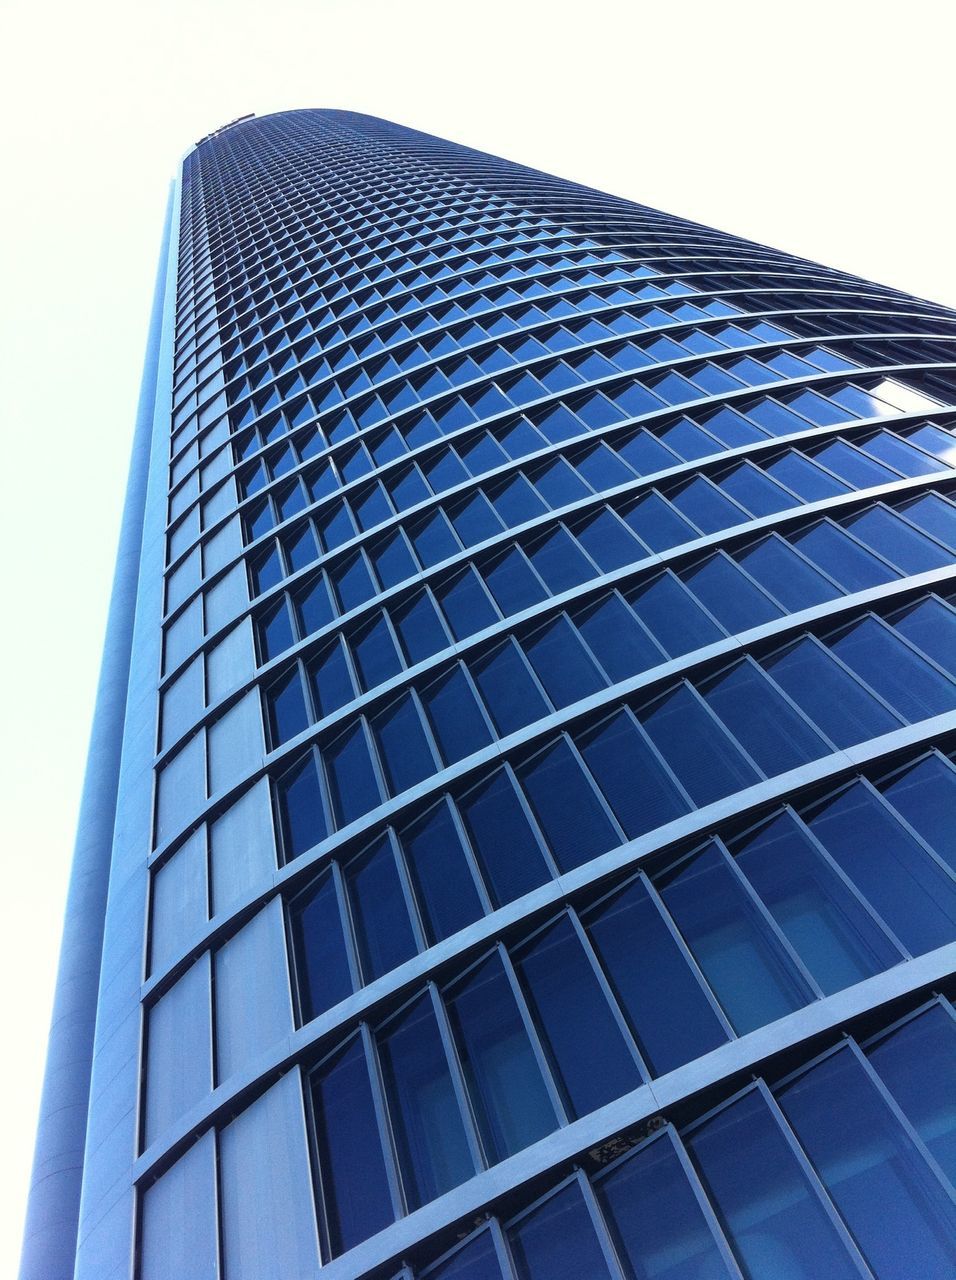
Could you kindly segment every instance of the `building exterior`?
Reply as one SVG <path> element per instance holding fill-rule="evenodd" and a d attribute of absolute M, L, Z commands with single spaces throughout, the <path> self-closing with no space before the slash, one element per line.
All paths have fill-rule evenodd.
<path fill-rule="evenodd" d="M 953 964 L 956 923 L 956 313 L 917 298 L 376 119 L 337 111 L 298 111 L 233 123 L 195 145 L 174 188 L 161 266 L 61 964 L 21 1280 L 358 1280 L 741 1280 L 943 1279 L 956 1269 Z"/>

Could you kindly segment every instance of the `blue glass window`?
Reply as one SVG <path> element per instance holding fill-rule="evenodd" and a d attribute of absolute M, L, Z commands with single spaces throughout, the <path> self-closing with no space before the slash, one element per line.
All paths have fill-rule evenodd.
<path fill-rule="evenodd" d="M 908 574 L 915 574 L 952 564 L 952 555 L 946 553 L 942 547 L 911 527 L 884 506 L 876 505 L 847 521 L 847 526 L 862 541 Z"/>
<path fill-rule="evenodd" d="M 956 935 L 956 886 L 863 783 L 856 783 L 819 807 L 806 819 L 811 830 L 911 953 L 919 954 L 953 940 Z"/>
<path fill-rule="evenodd" d="M 434 772 L 436 767 L 414 699 L 410 693 L 406 693 L 372 720 L 373 730 L 390 792 L 394 795 L 414 785 Z"/>
<path fill-rule="evenodd" d="M 705 534 L 718 532 L 746 520 L 749 515 L 727 498 L 706 478 L 698 476 L 679 489 L 669 492 L 669 499 L 678 510 L 694 522 Z"/>
<path fill-rule="evenodd" d="M 449 673 L 424 690 L 421 696 L 438 745 L 446 764 L 450 764 L 480 749 L 491 741 L 492 736 L 481 712 L 474 694 L 460 666 L 455 666 Z"/>
<path fill-rule="evenodd" d="M 793 534 L 792 542 L 849 592 L 860 591 L 897 578 L 899 574 L 851 539 L 844 531 L 828 521 L 822 521 L 807 530 Z"/>
<path fill-rule="evenodd" d="M 796 612 L 816 606 L 841 594 L 840 589 L 809 563 L 777 535 L 771 535 L 742 551 L 737 557 L 742 567 L 780 602 L 788 612 Z"/>
<path fill-rule="evenodd" d="M 280 745 L 306 728 L 309 722 L 301 681 L 297 667 L 290 674 L 269 688 L 266 695 L 267 699 L 271 743 L 274 748 Z"/>
<path fill-rule="evenodd" d="M 951 1182 L 956 1186 L 956 1093 L 951 1085 L 956 1076 L 956 1021 L 938 1002 L 879 1040 L 866 1052 L 870 1062 L 905 1115 Z"/>
<path fill-rule="evenodd" d="M 627 1280 L 722 1280 L 731 1276 L 669 1137 L 666 1133 L 622 1161 L 596 1183 L 595 1190 L 607 1218 Z"/>
<path fill-rule="evenodd" d="M 654 1075 L 664 1074 L 724 1043 L 728 1037 L 679 945 L 641 879 L 637 879 L 596 908 L 587 921 L 588 934 L 647 1065 Z"/>
<path fill-rule="evenodd" d="M 360 1039 L 356 1037 L 336 1060 L 318 1070 L 313 1078 L 312 1088 L 326 1227 L 333 1256 L 348 1249 L 388 1225 L 394 1217 L 365 1056 Z"/>
<path fill-rule="evenodd" d="M 668 656 L 675 657 L 694 649 L 704 647 L 723 638 L 723 633 L 716 623 L 708 616 L 675 575 L 665 572 L 627 595 L 627 599 L 632 608 Z"/>
<path fill-rule="evenodd" d="M 501 1271 L 493 1238 L 489 1230 L 483 1230 L 466 1244 L 456 1251 L 446 1260 L 423 1274 L 429 1280 L 501 1280 Z"/>
<path fill-rule="evenodd" d="M 317 577 L 295 596 L 297 611 L 303 636 L 309 635 L 331 622 L 335 614 L 324 577 Z"/>
<path fill-rule="evenodd" d="M 578 1185 L 572 1182 L 518 1222 L 509 1232 L 510 1249 L 520 1280 L 610 1280 L 610 1273 L 595 1232 L 594 1226 Z"/>
<path fill-rule="evenodd" d="M 713 1205 L 749 1280 L 857 1280 L 859 1272 L 849 1257 L 839 1235 L 762 1096 L 753 1090 L 692 1131 L 686 1142 Z"/>
<path fill-rule="evenodd" d="M 363 726 L 360 722 L 345 732 L 323 752 L 332 800 L 339 826 L 347 825 L 380 803 L 379 789 L 374 773 Z"/>
<path fill-rule="evenodd" d="M 392 1127 L 398 1149 L 404 1189 L 409 1209 L 414 1209 L 461 1183 L 475 1172 L 431 1000 L 427 993 L 376 1037 Z"/>
<path fill-rule="evenodd" d="M 513 527 L 533 519 L 547 511 L 546 506 L 525 477 L 519 473 L 500 486 L 496 485 L 490 494 L 495 510 L 508 527 Z"/>
<path fill-rule="evenodd" d="M 533 940 L 516 959 L 516 966 L 554 1071 L 572 1116 L 581 1116 L 640 1086 L 642 1080 L 592 966 L 566 913 Z"/>
<path fill-rule="evenodd" d="M 396 675 L 403 668 L 384 615 L 379 615 L 374 621 L 352 638 L 351 645 L 357 668 L 364 688 L 371 689 Z"/>
<path fill-rule="evenodd" d="M 717 845 L 711 843 L 700 853 L 688 858 L 658 880 L 658 888 L 665 904 L 738 1034 L 743 1034 L 785 1016 L 806 1004 L 811 994 L 731 870 Z"/>
<path fill-rule="evenodd" d="M 356 555 L 347 562 L 331 571 L 331 578 L 343 612 L 347 612 L 363 603 L 376 593 L 376 589 L 372 581 L 370 572 L 362 555 Z"/>
<path fill-rule="evenodd" d="M 472 664 L 472 671 L 476 684 L 500 736 L 504 736 L 547 714 L 549 709 L 516 645 L 509 639 L 505 644 Z"/>
<path fill-rule="evenodd" d="M 352 984 L 334 878 L 327 872 L 315 886 L 296 902 L 292 912 L 292 935 L 297 964 L 297 985 L 303 1020 L 307 1022 L 333 1006 L 352 993 Z"/>
<path fill-rule="evenodd" d="M 500 1161 L 549 1133 L 556 1125 L 554 1111 L 499 955 L 493 953 L 445 998 L 474 1111 L 486 1152 L 492 1162 Z"/>
<path fill-rule="evenodd" d="M 464 572 L 438 586 L 435 591 L 455 639 L 462 639 L 498 621 L 496 611 L 480 579 L 473 568 L 469 566 Z"/>
<path fill-rule="evenodd" d="M 553 595 L 563 592 L 595 576 L 595 569 L 563 527 L 558 527 L 534 544 L 529 544 L 525 549 L 532 563 Z"/>
<path fill-rule="evenodd" d="M 284 854 L 287 860 L 295 858 L 325 838 L 328 830 L 321 790 L 314 756 L 310 753 L 278 779 L 276 789 Z"/>
<path fill-rule="evenodd" d="M 871 616 L 864 618 L 829 643 L 832 650 L 864 681 L 911 722 L 952 710 L 956 703 L 956 691 L 952 682 L 934 669 L 900 640 L 889 628 Z"/>
<path fill-rule="evenodd" d="M 482 915 L 482 907 L 454 821 L 446 803 L 442 802 L 422 819 L 401 833 L 401 841 L 430 943 L 434 943 L 454 933 Z"/>
<path fill-rule="evenodd" d="M 883 794 L 910 825 L 949 866 L 956 873 L 956 823 L 952 820 L 956 811 L 956 771 L 936 754 L 925 758 L 880 788 Z"/>
<path fill-rule="evenodd" d="M 767 472 L 778 480 L 806 502 L 820 501 L 849 491 L 849 486 L 794 449 L 790 449 L 781 455 L 763 464 Z"/>
<path fill-rule="evenodd" d="M 267 661 L 282 652 L 294 642 L 291 623 L 286 602 L 282 600 L 275 610 L 265 616 L 260 626 L 260 647 L 263 659 Z"/>
<path fill-rule="evenodd" d="M 586 763 L 628 838 L 635 838 L 682 815 L 689 808 L 686 800 L 626 711 L 619 711 L 610 720 L 581 736 L 578 746 Z"/>
<path fill-rule="evenodd" d="M 938 664 L 950 672 L 956 672 L 956 615 L 951 608 L 934 598 L 928 598 L 907 609 L 893 619 L 896 629 Z"/>
<path fill-rule="evenodd" d="M 459 504 L 449 510 L 451 520 L 462 542 L 466 547 L 475 545 L 500 533 L 503 527 L 500 519 L 483 493 L 479 491 L 472 494 Z"/>
<path fill-rule="evenodd" d="M 545 599 L 547 594 L 540 580 L 534 572 L 520 548 L 513 547 L 503 556 L 492 564 L 484 567 L 482 571 L 486 583 L 504 615 L 516 613 Z"/>
<path fill-rule="evenodd" d="M 722 727 L 709 713 L 688 685 L 680 684 L 672 691 L 640 711 L 639 718 L 656 746 L 697 805 L 704 805 L 751 784 L 758 778 L 757 772 L 743 756 Z"/>
<path fill-rule="evenodd" d="M 563 872 L 590 860 L 618 843 L 619 837 L 567 742 L 561 738 L 518 772 L 521 783 L 559 869 Z"/>
<path fill-rule="evenodd" d="M 605 508 L 585 521 L 574 525 L 574 535 L 603 572 L 608 572 L 641 559 L 646 555 L 644 549 L 627 527 L 611 510 Z"/>
<path fill-rule="evenodd" d="M 408 531 L 416 552 L 423 564 L 428 567 L 457 554 L 461 547 L 442 511 L 436 511 Z"/>
<path fill-rule="evenodd" d="M 704 699 L 765 774 L 771 776 L 827 754 L 832 749 L 783 697 L 751 659 L 744 659 L 700 687 Z"/>
<path fill-rule="evenodd" d="M 755 832 L 730 845 L 731 852 L 785 936 L 825 994 L 842 989 L 894 965 L 901 959 L 900 953 L 807 837 L 805 832 L 788 811 L 777 815 Z"/>
<path fill-rule="evenodd" d="M 370 850 L 365 852 L 346 869 L 346 879 L 364 979 L 369 982 L 395 968 L 418 951 L 413 934 L 392 848 L 388 837 L 382 837 Z"/>
<path fill-rule="evenodd" d="M 288 539 L 285 544 L 286 557 L 293 572 L 298 571 L 314 561 L 319 553 L 311 527 L 307 524 L 304 529 Z"/>
<path fill-rule="evenodd" d="M 555 706 L 560 708 L 585 697 L 606 686 L 606 681 L 586 651 L 574 628 L 563 614 L 524 640 L 523 647 L 538 677 Z"/>
<path fill-rule="evenodd" d="M 380 542 L 370 549 L 371 559 L 383 589 L 387 589 L 412 576 L 417 572 L 417 566 L 402 532 L 396 532 L 389 538 Z"/>
<path fill-rule="evenodd" d="M 329 715 L 353 699 L 354 692 L 345 652 L 340 640 L 336 639 L 331 646 L 321 652 L 317 658 L 310 664 L 309 671 L 316 706 L 321 717 Z"/>
<path fill-rule="evenodd" d="M 838 665 L 825 649 L 808 636 L 795 644 L 763 663 L 765 669 L 838 747 L 844 747 L 898 729 L 900 721 Z"/>
<path fill-rule="evenodd" d="M 614 593 L 574 614 L 573 622 L 613 683 L 651 668 L 664 660 L 664 653 L 651 639 L 620 596 Z"/>
<path fill-rule="evenodd" d="M 921 1277 L 949 1277 L 956 1266 L 956 1209 L 848 1047 L 829 1056 L 779 1093 L 779 1103 L 874 1273 L 882 1280 L 912 1280 L 915 1257 Z"/>
<path fill-rule="evenodd" d="M 793 496 L 750 462 L 739 465 L 719 477 L 720 487 L 743 507 L 757 517 L 767 516 L 795 506 Z"/>
<path fill-rule="evenodd" d="M 549 869 L 507 772 L 501 769 L 489 779 L 467 794 L 458 804 L 470 840 L 496 905 L 501 905 L 516 899 L 551 878 Z"/>
<path fill-rule="evenodd" d="M 273 544 L 267 554 L 253 562 L 251 567 L 255 593 L 257 595 L 261 594 L 282 580 L 285 576 L 285 572 L 281 562 L 277 546 Z"/>
<path fill-rule="evenodd" d="M 590 493 L 590 489 L 575 471 L 562 457 L 531 473 L 531 478 L 535 486 L 552 508 L 557 508 L 577 501 Z"/>
<path fill-rule="evenodd" d="M 700 537 L 700 531 L 679 515 L 672 505 L 654 491 L 643 497 L 622 513 L 624 519 L 644 544 L 654 551 L 662 551 Z"/>
<path fill-rule="evenodd" d="M 412 665 L 422 661 L 449 644 L 449 639 L 436 608 L 427 592 L 421 592 L 394 609 L 392 617 L 407 660 Z"/>

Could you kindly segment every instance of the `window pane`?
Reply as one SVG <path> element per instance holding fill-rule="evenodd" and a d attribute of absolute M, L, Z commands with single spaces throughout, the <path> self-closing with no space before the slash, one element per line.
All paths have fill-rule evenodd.
<path fill-rule="evenodd" d="M 707 703 L 768 777 L 829 753 L 831 749 L 784 698 L 755 663 L 746 658 L 701 687 L 701 691 Z"/>
<path fill-rule="evenodd" d="M 713 844 L 663 877 L 657 888 L 694 956 L 739 1035 L 783 1017 L 806 1003 L 810 994 L 727 866 L 717 846 Z"/>
<path fill-rule="evenodd" d="M 476 684 L 500 736 L 504 736 L 549 713 L 549 709 L 514 641 L 510 641 L 473 664 L 472 671 Z"/>
<path fill-rule="evenodd" d="M 897 822 L 891 814 L 861 782 L 820 806 L 807 820 L 812 831 L 913 955 L 938 947 L 956 938 L 956 886 Z"/>
<path fill-rule="evenodd" d="M 421 696 L 441 753 L 446 764 L 450 764 L 480 749 L 491 741 L 491 734 L 480 711 L 474 694 L 460 666 L 455 666 L 447 676 L 425 689 Z"/>
<path fill-rule="evenodd" d="M 592 859 L 618 843 L 618 837 L 566 741 L 560 739 L 518 773 L 519 778 L 560 871 L 567 871 Z"/>
<path fill-rule="evenodd" d="M 384 616 L 380 614 L 373 624 L 354 637 L 351 642 L 357 668 L 364 688 L 368 690 L 393 677 L 403 668 Z"/>
<path fill-rule="evenodd" d="M 637 621 L 633 613 L 620 596 L 615 594 L 606 597 L 597 604 L 574 614 L 573 621 L 613 683 L 651 668 L 664 660 L 664 654 Z"/>
<path fill-rule="evenodd" d="M 710 1199 L 749 1280 L 858 1280 L 859 1273 L 761 1094 L 753 1090 L 694 1130 L 687 1143 Z"/>
<path fill-rule="evenodd" d="M 354 926 L 359 947 L 365 981 L 369 982 L 396 967 L 415 954 L 417 950 L 390 842 L 383 837 L 370 851 L 362 855 L 347 868 L 346 876 Z"/>
<path fill-rule="evenodd" d="M 830 647 L 857 675 L 911 722 L 952 710 L 956 703 L 956 689 L 952 683 L 906 646 L 883 624 L 875 618 L 867 617 L 830 642 Z"/>
<path fill-rule="evenodd" d="M 578 744 L 583 758 L 628 837 L 634 838 L 679 816 L 688 810 L 687 802 L 627 713 L 622 711 L 597 729 L 584 735 Z"/>
<path fill-rule="evenodd" d="M 492 778 L 466 795 L 458 804 L 465 826 L 494 902 L 499 905 L 512 901 L 551 878 L 551 874 L 522 808 L 509 775 L 504 771 L 498 771 Z"/>
<path fill-rule="evenodd" d="M 511 1251 L 520 1280 L 610 1280 L 610 1273 L 595 1232 L 594 1226 L 576 1181 L 547 1200 L 538 1208 L 522 1219 L 509 1233 Z"/>
<path fill-rule="evenodd" d="M 435 591 L 455 639 L 462 639 L 498 621 L 495 609 L 474 569 L 470 567 L 454 579 L 441 584 Z"/>
<path fill-rule="evenodd" d="M 732 634 L 761 625 L 781 616 L 781 611 L 725 554 L 716 554 L 685 574 L 684 581 L 693 593 L 727 631 Z"/>
<path fill-rule="evenodd" d="M 839 594 L 841 590 L 798 554 L 785 542 L 774 534 L 739 554 L 739 563 L 791 613 L 823 603 Z"/>
<path fill-rule="evenodd" d="M 490 1231 L 484 1230 L 445 1261 L 421 1274 L 429 1280 L 500 1280 L 501 1272 L 493 1239 Z"/>
<path fill-rule="evenodd" d="M 953 819 L 956 812 L 956 772 L 938 756 L 933 755 L 921 761 L 906 772 L 879 789 L 901 815 L 944 861 L 956 872 L 956 823 Z"/>
<path fill-rule="evenodd" d="M 300 1001 L 304 1022 L 314 1018 L 353 992 L 334 878 L 327 873 L 306 899 L 297 901 L 292 914 L 292 927 Z"/>
<path fill-rule="evenodd" d="M 396 608 L 393 614 L 393 619 L 408 662 L 413 665 L 424 660 L 448 645 L 449 641 L 436 609 L 427 593 L 422 592 L 407 603 Z"/>
<path fill-rule="evenodd" d="M 704 647 L 723 638 L 724 634 L 721 629 L 704 611 L 672 573 L 664 573 L 646 585 L 629 594 L 627 598 L 635 612 L 669 657 L 679 656 L 696 648 Z"/>
<path fill-rule="evenodd" d="M 536 673 L 555 706 L 561 708 L 587 696 L 606 686 L 606 681 L 584 648 L 572 625 L 563 614 L 526 639 L 523 646 Z"/>
<path fill-rule="evenodd" d="M 825 993 L 830 994 L 898 963 L 902 956 L 826 862 L 790 813 L 781 813 L 756 832 L 731 845 L 731 852 L 780 928 Z"/>
<path fill-rule="evenodd" d="M 373 720 L 372 725 L 388 787 L 393 795 L 413 786 L 434 772 L 436 767 L 424 730 L 418 709 L 411 694 L 406 694 Z"/>
<path fill-rule="evenodd" d="M 448 805 L 444 803 L 431 811 L 423 820 L 401 833 L 401 841 L 430 943 L 434 943 L 454 933 L 482 915 L 482 907 Z"/>
<path fill-rule="evenodd" d="M 867 1056 L 895 1100 L 952 1183 L 956 1186 L 956 1090 L 951 1086 L 956 1077 L 956 1021 L 939 1003 L 934 1005 L 879 1041 L 867 1051 Z"/>
<path fill-rule="evenodd" d="M 642 881 L 637 879 L 610 900 L 601 905 L 590 918 L 587 930 L 644 1058 L 654 1075 L 664 1074 L 724 1043 L 728 1039 L 690 966 Z"/>
<path fill-rule="evenodd" d="M 553 1109 L 500 959 L 495 953 L 483 962 L 446 1000 L 473 1107 L 490 1161 L 497 1162 L 544 1136 L 556 1126 Z"/>
<path fill-rule="evenodd" d="M 931 598 L 921 602 L 893 620 L 896 629 L 945 670 L 956 673 L 956 613 L 940 601 Z"/>
<path fill-rule="evenodd" d="M 291 769 L 278 780 L 276 787 L 284 853 L 287 860 L 298 856 L 325 838 L 328 832 L 320 785 L 314 758 L 310 752 L 302 762 Z"/>
<path fill-rule="evenodd" d="M 333 1064 L 320 1068 L 313 1079 L 314 1114 L 326 1220 L 333 1256 L 348 1249 L 388 1225 L 394 1219 L 365 1058 L 360 1040 L 356 1038 Z"/>
<path fill-rule="evenodd" d="M 342 735 L 323 752 L 332 800 L 339 826 L 344 826 L 379 804 L 381 799 L 371 760 L 363 726 L 359 723 Z"/>
<path fill-rule="evenodd" d="M 845 747 L 899 728 L 900 721 L 834 661 L 822 647 L 809 637 L 805 637 L 788 649 L 764 662 L 764 667 L 783 689 L 838 747 Z"/>
<path fill-rule="evenodd" d="M 485 581 L 504 615 L 509 615 L 530 607 L 546 598 L 546 592 L 541 582 L 536 576 L 524 554 L 517 548 L 512 548 L 505 556 L 482 570 Z"/>
<path fill-rule="evenodd" d="M 897 578 L 898 573 L 850 538 L 843 530 L 827 522 L 822 522 L 807 530 L 793 535 L 792 541 L 810 560 L 817 564 L 849 592 L 860 591 Z"/>
<path fill-rule="evenodd" d="M 582 1116 L 642 1084 L 642 1080 L 591 965 L 566 913 L 523 951 L 515 963 L 554 1071 L 573 1116 Z"/>
<path fill-rule="evenodd" d="M 458 1185 L 474 1172 L 461 1117 L 430 998 L 427 993 L 377 1038 L 392 1127 L 397 1145 L 408 1207 L 412 1210 Z"/>
<path fill-rule="evenodd" d="M 719 1280 L 730 1274 L 669 1138 L 665 1134 L 621 1163 L 595 1185 L 598 1197 L 615 1237 L 617 1251 L 628 1280 Z"/>
<path fill-rule="evenodd" d="M 640 711 L 639 718 L 653 742 L 697 805 L 704 805 L 755 782 L 758 775 L 687 685 L 682 684 L 661 699 Z"/>
<path fill-rule="evenodd" d="M 294 668 L 284 680 L 270 687 L 267 693 L 268 709 L 271 742 L 275 748 L 305 729 L 309 722 L 298 668 Z"/>
<path fill-rule="evenodd" d="M 916 1257 L 920 1277 L 949 1278 L 956 1267 L 956 1210 L 901 1127 L 896 1121 L 850 1050 L 843 1049 L 825 1059 L 780 1092 L 779 1103 L 861 1249 L 879 1280 L 911 1280 Z"/>
<path fill-rule="evenodd" d="M 343 647 L 340 641 L 336 640 L 329 648 L 323 651 L 311 665 L 309 671 L 316 705 L 320 718 L 329 715 L 354 698 L 352 681 Z"/>

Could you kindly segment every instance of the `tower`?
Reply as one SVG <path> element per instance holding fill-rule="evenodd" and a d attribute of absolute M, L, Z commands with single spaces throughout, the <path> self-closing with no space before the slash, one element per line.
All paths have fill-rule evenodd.
<path fill-rule="evenodd" d="M 952 1273 L 956 1139 L 947 1100 L 956 1047 L 951 981 L 956 937 L 956 616 L 954 612 L 956 315 L 932 303 L 382 121 L 342 111 L 300 111 L 235 122 L 195 145 L 175 187 L 161 266 L 66 926 L 22 1276 L 47 1280 L 299 1280 L 462 1280 L 945 1276 Z"/>

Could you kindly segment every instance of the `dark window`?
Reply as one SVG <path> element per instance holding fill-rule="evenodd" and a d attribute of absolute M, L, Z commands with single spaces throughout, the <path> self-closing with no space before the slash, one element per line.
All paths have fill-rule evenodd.
<path fill-rule="evenodd" d="M 292 930 L 301 1014 L 306 1022 L 324 1012 L 352 993 L 352 985 L 334 877 L 327 872 L 318 884 L 297 900 L 292 910 Z"/>
<path fill-rule="evenodd" d="M 573 1182 L 518 1222 L 509 1232 L 510 1249 L 520 1280 L 610 1280 L 610 1274 L 592 1220 L 577 1183 Z"/>
<path fill-rule="evenodd" d="M 782 688 L 840 748 L 893 731 L 901 722 L 895 717 L 840 666 L 822 646 L 808 636 L 762 664 Z"/>
<path fill-rule="evenodd" d="M 956 823 L 953 819 L 956 812 L 956 772 L 937 755 L 931 755 L 882 786 L 881 791 L 903 817 L 929 845 L 956 873 Z"/>
<path fill-rule="evenodd" d="M 285 678 L 274 684 L 267 691 L 267 699 L 271 745 L 277 747 L 306 728 L 309 722 L 301 681 L 298 668 L 294 668 Z"/>
<path fill-rule="evenodd" d="M 752 659 L 744 659 L 700 686 L 705 701 L 765 774 L 772 776 L 829 753 L 831 748 L 786 700 Z"/>
<path fill-rule="evenodd" d="M 432 944 L 456 932 L 482 915 L 482 907 L 454 821 L 446 803 L 442 802 L 418 822 L 401 833 L 401 842 L 429 940 Z"/>
<path fill-rule="evenodd" d="M 325 838 L 328 830 L 321 790 L 314 756 L 310 753 L 277 780 L 276 789 L 284 854 L 287 860 L 298 856 Z"/>
<path fill-rule="evenodd" d="M 499 736 L 504 736 L 547 714 L 549 709 L 514 641 L 509 639 L 506 643 L 474 663 L 472 669 L 475 682 L 493 720 Z"/>
<path fill-rule="evenodd" d="M 693 568 L 683 576 L 687 586 L 725 629 L 732 634 L 765 624 L 781 616 L 781 611 L 738 567 L 728 556 L 719 552 Z"/>
<path fill-rule="evenodd" d="M 390 841 L 384 836 L 345 870 L 353 922 L 359 947 L 364 979 L 369 982 L 395 968 L 416 953 L 417 949 Z"/>
<path fill-rule="evenodd" d="M 628 837 L 635 838 L 678 817 L 689 809 L 687 802 L 627 712 L 619 711 L 614 717 L 580 737 L 579 747 L 586 763 Z"/>
<path fill-rule="evenodd" d="M 665 655 L 649 636 L 620 596 L 615 593 L 575 613 L 572 620 L 612 682 L 617 682 L 645 671 L 662 662 Z"/>
<path fill-rule="evenodd" d="M 839 636 L 830 640 L 830 647 L 859 677 L 911 722 L 950 711 L 956 704 L 956 692 L 952 681 L 938 672 L 900 640 L 889 628 L 873 617 L 866 617 Z"/>
<path fill-rule="evenodd" d="M 445 582 L 436 588 L 438 598 L 455 639 L 462 639 L 498 621 L 496 611 L 475 570 L 471 566 L 451 580 Z"/>
<path fill-rule="evenodd" d="M 629 593 L 627 599 L 632 608 L 668 656 L 675 657 L 697 648 L 704 647 L 723 638 L 724 634 L 720 628 L 704 611 L 679 580 L 668 571 Z"/>
<path fill-rule="evenodd" d="M 512 548 L 493 564 L 482 569 L 484 580 L 505 616 L 521 611 L 545 599 L 547 594 L 540 580 L 535 574 L 524 554 L 519 548 Z"/>
<path fill-rule="evenodd" d="M 759 775 L 688 685 L 683 683 L 639 712 L 639 718 L 653 742 L 697 805 L 704 805 L 755 782 Z"/>
<path fill-rule="evenodd" d="M 414 699 L 410 693 L 406 693 L 373 719 L 372 726 L 389 789 L 393 795 L 411 787 L 434 772 L 436 767 Z"/>
<path fill-rule="evenodd" d="M 322 651 L 316 659 L 310 664 L 309 671 L 315 701 L 320 717 L 328 716 L 354 698 L 354 691 L 346 657 L 341 641 L 336 639 L 330 647 Z"/>
<path fill-rule="evenodd" d="M 524 640 L 523 646 L 538 677 L 555 706 L 561 708 L 606 687 L 606 680 L 586 651 L 574 628 L 564 614 L 558 617 Z"/>
<path fill-rule="evenodd" d="M 504 905 L 550 879 L 550 872 L 507 772 L 500 770 L 488 780 L 470 792 L 458 803 L 467 832 L 496 905 Z"/>
<path fill-rule="evenodd" d="M 360 722 L 345 732 L 323 752 L 326 765 L 333 806 L 340 827 L 346 825 L 376 806 L 380 801 L 379 789 L 374 773 L 363 726 Z"/>
<path fill-rule="evenodd" d="M 566 740 L 560 739 L 519 771 L 519 777 L 559 869 L 564 872 L 592 859 L 618 843 L 619 838 Z"/>
<path fill-rule="evenodd" d="M 379 615 L 374 621 L 351 640 L 352 650 L 364 689 L 370 689 L 390 679 L 402 669 L 402 664 L 397 652 L 385 616 Z"/>
<path fill-rule="evenodd" d="M 432 599 L 426 592 L 421 592 L 394 609 L 392 617 L 408 662 L 413 665 L 424 660 L 448 645 L 449 640 Z"/>

